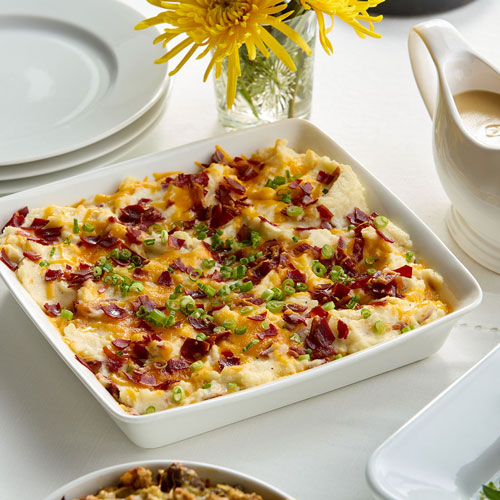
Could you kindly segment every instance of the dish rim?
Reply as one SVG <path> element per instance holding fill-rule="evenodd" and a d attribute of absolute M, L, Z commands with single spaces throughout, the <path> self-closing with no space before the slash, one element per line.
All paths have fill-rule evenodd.
<path fill-rule="evenodd" d="M 162 467 L 169 466 L 174 462 L 178 462 L 184 466 L 194 469 L 200 468 L 206 468 L 213 469 L 235 479 L 226 480 L 236 485 L 238 480 L 242 479 L 249 483 L 254 483 L 261 488 L 269 490 L 270 492 L 280 496 L 284 500 L 294 500 L 294 498 L 272 485 L 253 476 L 224 466 L 195 461 L 179 459 L 154 459 L 152 460 L 145 460 L 128 462 L 98 469 L 74 479 L 58 488 L 44 497 L 44 500 L 58 500 L 65 495 L 65 491 L 75 487 L 82 486 L 86 483 L 94 482 L 95 483 L 99 475 L 113 473 L 122 473 L 139 466 L 155 469 Z"/>
<path fill-rule="evenodd" d="M 278 390 L 282 387 L 303 380 L 314 379 L 321 376 L 323 372 L 359 362 L 365 357 L 372 357 L 372 353 L 391 348 L 396 342 L 403 343 L 408 342 L 413 338 L 441 325 L 451 322 L 479 305 L 482 299 L 482 291 L 476 279 L 423 221 L 365 167 L 356 160 L 318 127 L 303 119 L 289 119 L 253 128 L 216 136 L 114 164 L 90 173 L 90 175 L 83 174 L 68 178 L 73 181 L 84 178 L 98 182 L 100 177 L 111 178 L 121 181 L 127 172 L 123 172 L 124 167 L 139 166 L 147 160 L 160 161 L 170 156 L 187 153 L 195 147 L 213 146 L 225 138 L 237 138 L 264 130 L 285 127 L 295 127 L 307 129 L 315 134 L 321 135 L 348 158 L 351 166 L 361 170 L 364 177 L 369 179 L 370 184 L 362 183 L 368 191 L 373 185 L 385 192 L 391 202 L 402 205 L 411 217 L 403 217 L 407 222 L 411 218 L 433 238 L 439 247 L 442 262 L 445 258 L 450 260 L 456 269 L 463 273 L 470 284 L 469 293 L 473 295 L 468 303 L 433 322 L 393 339 L 364 349 L 341 359 L 286 377 L 282 377 L 270 382 L 219 397 L 190 404 L 172 408 L 149 414 L 135 415 L 126 412 L 120 405 L 104 388 L 90 371 L 75 359 L 75 353 L 67 346 L 71 358 L 55 343 L 42 325 L 37 324 L 34 312 L 10 286 L 8 277 L 12 272 L 5 266 L 0 266 L 0 275 L 6 284 L 11 294 L 18 302 L 23 310 L 38 327 L 44 337 L 103 407 L 115 420 L 128 425 L 137 425 L 166 418 L 187 412 L 203 411 L 207 407 L 215 407 L 226 404 L 226 402 L 251 397 L 257 392 Z M 25 200 L 43 192 L 56 193 L 58 186 L 62 188 L 67 179 L 63 179 L 55 182 L 6 196 L 0 202 L 0 217 L 3 203 L 19 198 Z M 16 276 L 12 277 L 21 287 L 24 295 L 33 300 L 29 294 L 18 281 Z M 52 329 L 62 338 L 60 332 L 50 323 Z M 91 379 L 99 385 L 100 391 L 91 383 Z M 189 156 L 192 162 L 200 160 Z M 44 315 L 39 306 L 35 304 L 39 312 Z M 8 213 L 5 220 L 12 214 Z"/>
<path fill-rule="evenodd" d="M 385 500 L 400 500 L 400 498 L 394 495 L 386 489 L 384 485 L 377 479 L 377 475 L 375 471 L 376 464 L 379 458 L 389 444 L 398 439 L 416 424 L 427 412 L 432 410 L 434 406 L 438 404 L 452 393 L 458 390 L 457 388 L 465 382 L 471 375 L 500 351 L 500 342 L 469 369 L 434 398 L 398 429 L 380 444 L 370 456 L 365 469 L 365 474 L 366 480 L 373 493 L 379 498 Z"/>

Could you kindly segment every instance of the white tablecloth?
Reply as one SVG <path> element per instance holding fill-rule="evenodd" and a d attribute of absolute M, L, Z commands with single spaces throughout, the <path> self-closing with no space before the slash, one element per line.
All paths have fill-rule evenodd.
<path fill-rule="evenodd" d="M 387 18 L 377 28 L 383 35 L 382 40 L 359 39 L 338 21 L 334 31 L 335 56 L 329 57 L 317 50 L 312 121 L 327 132 L 370 169 L 427 222 L 479 280 L 487 295 L 483 305 L 454 328 L 446 344 L 437 354 L 425 360 L 324 395 L 156 450 L 143 450 L 130 443 L 56 355 L 0 284 L 0 499 L 40 499 L 61 484 L 98 468 L 127 461 L 160 458 L 200 460 L 234 468 L 271 482 L 300 500 L 359 500 L 371 497 L 364 476 L 365 462 L 376 447 L 420 409 L 483 356 L 500 340 L 500 318 L 497 305 L 500 293 L 500 276 L 484 269 L 461 252 L 445 230 L 444 217 L 449 204 L 434 169 L 431 152 L 431 124 L 412 79 L 405 42 L 409 28 L 424 18 Z M 161 121 L 127 157 L 149 153 L 220 133 L 211 83 L 201 83 L 205 64 L 193 61 L 176 76 L 168 107 Z M 500 3 L 496 0 L 476 0 L 469 5 L 441 16 L 455 24 L 478 50 L 500 65 Z M 155 9 L 136 0 L 126 0 L 149 13 Z"/>

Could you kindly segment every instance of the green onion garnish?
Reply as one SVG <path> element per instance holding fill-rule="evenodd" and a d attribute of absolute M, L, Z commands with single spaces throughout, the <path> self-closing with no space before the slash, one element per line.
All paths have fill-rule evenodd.
<path fill-rule="evenodd" d="M 273 313 L 277 313 L 281 312 L 285 305 L 283 301 L 273 300 L 271 300 L 266 303 L 266 307 L 269 311 Z"/>
<path fill-rule="evenodd" d="M 411 251 L 407 251 L 405 257 L 407 262 L 411 262 L 411 260 L 412 260 L 414 256 L 414 252 Z"/>
<path fill-rule="evenodd" d="M 144 290 L 144 284 L 138 281 L 134 281 L 130 286 L 129 290 L 133 292 L 140 293 Z"/>
<path fill-rule="evenodd" d="M 79 232 L 79 226 L 77 218 L 73 219 L 73 232 L 74 234 L 78 234 Z"/>
<path fill-rule="evenodd" d="M 286 210 L 287 215 L 291 217 L 297 217 L 303 214 L 303 208 L 299 206 L 291 205 L 289 205 Z"/>
<path fill-rule="evenodd" d="M 213 329 L 214 333 L 220 333 L 226 331 L 226 328 L 223 326 L 219 326 Z"/>
<path fill-rule="evenodd" d="M 215 260 L 203 259 L 202 262 L 202 267 L 207 270 L 212 268 L 214 267 L 216 263 Z"/>
<path fill-rule="evenodd" d="M 185 395 L 184 389 L 180 386 L 178 385 L 173 388 L 172 393 L 172 398 L 173 402 L 178 403 L 179 403 L 184 399 Z"/>
<path fill-rule="evenodd" d="M 123 248 L 125 249 L 120 250 L 119 255 L 119 260 L 124 261 L 126 261 L 130 259 L 132 255 L 132 253 L 129 249 Z"/>
<path fill-rule="evenodd" d="M 228 383 L 227 385 L 228 389 L 232 391 L 237 390 L 238 390 L 239 387 L 238 386 L 236 383 Z"/>
<path fill-rule="evenodd" d="M 334 250 L 333 247 L 327 244 L 325 244 L 322 248 L 321 250 L 321 254 L 323 259 L 328 259 L 332 258 L 334 254 Z"/>
<path fill-rule="evenodd" d="M 338 353 L 335 357 L 335 359 L 339 359 L 343 357 L 344 356 L 340 353 Z"/>
<path fill-rule="evenodd" d="M 376 216 L 373 222 L 375 224 L 374 225 L 377 229 L 381 229 L 386 227 L 389 221 L 389 220 L 387 217 L 383 216 Z"/>
<path fill-rule="evenodd" d="M 295 235 L 295 236 L 292 237 L 292 240 L 296 243 L 299 241 L 299 237 Z"/>
<path fill-rule="evenodd" d="M 259 340 L 255 339 L 253 339 L 244 347 L 242 351 L 245 352 L 247 351 L 255 345 L 259 343 Z"/>
<path fill-rule="evenodd" d="M 270 289 L 266 289 L 261 295 L 261 299 L 265 301 L 271 300 L 272 299 L 274 295 L 274 291 Z"/>
<path fill-rule="evenodd" d="M 372 275 L 376 273 L 376 269 L 374 268 L 370 268 L 366 270 L 366 272 L 368 275 Z"/>
<path fill-rule="evenodd" d="M 366 265 L 366 266 L 371 267 L 375 262 L 375 257 L 371 256 L 366 258 L 365 257 L 364 261 Z"/>
<path fill-rule="evenodd" d="M 326 311 L 329 311 L 335 309 L 335 303 L 332 301 L 330 301 L 322 305 L 322 309 Z"/>
<path fill-rule="evenodd" d="M 65 245 L 69 245 L 71 244 L 71 240 L 70 237 L 66 237 L 63 241 L 63 242 Z"/>
<path fill-rule="evenodd" d="M 253 283 L 250 281 L 246 281 L 241 284 L 239 288 L 241 292 L 247 292 L 253 289 Z"/>
<path fill-rule="evenodd" d="M 211 388 L 211 382 L 209 382 L 205 384 L 202 387 L 202 389 L 207 389 Z"/>
<path fill-rule="evenodd" d="M 270 328 L 268 327 L 270 326 L 268 322 L 264 320 L 263 322 L 262 320 L 261 327 L 264 329 Z"/>
<path fill-rule="evenodd" d="M 295 289 L 293 286 L 284 286 L 283 289 L 284 294 L 288 296 L 290 296 L 294 294 L 296 290 Z"/>
<path fill-rule="evenodd" d="M 203 368 L 203 361 L 199 360 L 194 362 L 190 365 L 190 369 L 193 371 L 197 371 Z"/>
<path fill-rule="evenodd" d="M 168 240 L 168 231 L 164 230 L 162 230 L 160 234 L 160 240 L 162 244 L 166 244 Z"/>
<path fill-rule="evenodd" d="M 153 246 L 155 244 L 156 240 L 154 238 L 152 239 L 147 239 L 143 241 L 144 244 L 148 246 Z"/>
<path fill-rule="evenodd" d="M 306 360 L 310 360 L 310 354 L 302 354 L 304 355 L 299 355 L 298 359 L 299 361 Z"/>
<path fill-rule="evenodd" d="M 293 342 L 300 343 L 302 340 L 298 334 L 296 333 L 294 333 L 289 336 L 289 339 L 293 341 Z"/>
<path fill-rule="evenodd" d="M 254 309 L 254 307 L 250 306 L 245 306 L 241 308 L 240 313 L 242 315 L 246 315 L 252 313 Z"/>
<path fill-rule="evenodd" d="M 262 237 L 259 233 L 255 231 L 251 231 L 251 235 L 250 239 L 251 243 L 253 249 L 257 249 L 260 244 L 262 241 Z"/>
<path fill-rule="evenodd" d="M 50 257 L 53 257 L 55 253 L 56 249 L 55 247 L 52 247 L 49 254 Z"/>
<path fill-rule="evenodd" d="M 373 326 L 373 329 L 376 334 L 381 334 L 385 333 L 386 329 L 386 326 L 384 322 L 379 320 L 375 322 Z"/>
<path fill-rule="evenodd" d="M 298 282 L 296 285 L 296 287 L 297 291 L 302 292 L 307 290 L 307 286 L 306 284 L 302 282 Z"/>
<path fill-rule="evenodd" d="M 194 282 L 195 282 L 203 275 L 203 271 L 199 268 L 193 268 L 195 269 L 191 269 L 189 273 L 189 279 Z"/>
<path fill-rule="evenodd" d="M 327 271 L 326 267 L 320 262 L 318 260 L 314 260 L 313 262 L 312 269 L 313 272 L 316 276 L 320 277 L 324 276 Z"/>
<path fill-rule="evenodd" d="M 222 324 L 222 325 L 225 329 L 230 330 L 234 329 L 236 325 L 236 320 L 232 318 L 230 319 L 225 319 Z"/>
<path fill-rule="evenodd" d="M 188 315 L 194 312 L 196 308 L 194 299 L 190 296 L 186 295 L 180 299 L 180 304 L 179 302 L 181 312 L 182 312 L 186 315 Z"/>
<path fill-rule="evenodd" d="M 60 316 L 65 319 L 69 321 L 71 321 L 73 318 L 73 312 L 66 309 L 62 309 L 60 313 Z"/>
<path fill-rule="evenodd" d="M 415 329 L 415 326 L 413 325 L 408 325 L 406 326 L 401 329 L 401 333 L 405 333 L 414 329 Z"/>
<path fill-rule="evenodd" d="M 85 222 L 82 227 L 82 230 L 85 232 L 90 232 L 94 231 L 95 228 L 94 225 L 91 224 L 87 222 Z"/>
<path fill-rule="evenodd" d="M 363 319 L 366 319 L 370 317 L 371 315 L 371 311 L 369 309 L 365 308 L 364 308 L 360 311 Z"/>
<path fill-rule="evenodd" d="M 39 264 L 40 267 L 45 267 L 50 265 L 50 261 L 46 260 L 42 260 Z"/>
<path fill-rule="evenodd" d="M 350 300 L 346 307 L 349 309 L 353 309 L 359 302 L 360 301 L 360 297 L 358 295 L 354 295 Z"/>
<path fill-rule="evenodd" d="M 203 341 L 205 341 L 207 337 L 204 333 L 198 333 L 196 336 L 196 340 Z"/>
<path fill-rule="evenodd" d="M 271 290 L 273 291 L 273 300 L 282 300 L 284 296 L 283 290 L 277 287 L 273 287 Z"/>
<path fill-rule="evenodd" d="M 246 333 L 247 329 L 247 326 L 243 325 L 240 325 L 235 328 L 234 333 L 238 335 L 242 335 Z"/>
<path fill-rule="evenodd" d="M 145 414 L 150 414 L 156 412 L 156 410 L 155 406 L 151 406 L 153 405 L 149 406 L 145 411 Z"/>

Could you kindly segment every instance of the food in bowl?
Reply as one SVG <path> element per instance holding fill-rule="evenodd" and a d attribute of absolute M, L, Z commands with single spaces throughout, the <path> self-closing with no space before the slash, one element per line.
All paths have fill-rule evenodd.
<path fill-rule="evenodd" d="M 396 337 L 447 314 L 448 306 L 440 297 L 443 278 L 414 255 L 410 236 L 385 216 L 369 211 L 362 186 L 350 167 L 308 151 L 302 155 L 288 148 L 285 140 L 278 140 L 274 147 L 258 151 L 252 157 L 232 158 L 219 148 L 197 174 L 162 173 L 143 180 L 127 177 L 114 194 L 100 194 L 67 207 L 51 206 L 30 210 L 26 207 L 13 214 L 0 237 L 0 257 L 44 311 L 82 364 L 92 371 L 125 411 L 134 414 L 145 414 L 202 401 L 267 383 L 338 359 Z"/>
<path fill-rule="evenodd" d="M 188 468 L 177 462 L 175 462 L 166 469 L 160 469 L 155 473 L 151 469 L 140 466 L 130 470 L 121 476 L 118 484 L 103 488 L 95 494 L 91 494 L 76 500 L 98 500 L 103 499 L 107 500 L 124 499 L 173 500 L 216 500 L 220 499 L 237 500 L 263 500 L 262 496 L 255 493 L 246 493 L 241 488 L 224 484 L 218 484 L 212 487 L 209 481 L 201 479 L 195 470 Z"/>

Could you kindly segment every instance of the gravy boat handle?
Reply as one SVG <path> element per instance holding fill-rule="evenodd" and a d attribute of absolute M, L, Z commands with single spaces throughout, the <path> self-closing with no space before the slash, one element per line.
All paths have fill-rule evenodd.
<path fill-rule="evenodd" d="M 435 71 L 430 63 L 429 54 L 434 63 L 438 76 L 442 79 L 442 68 L 451 55 L 465 51 L 470 52 L 470 47 L 455 27 L 448 22 L 440 19 L 435 19 L 418 24 L 410 30 L 408 40 L 408 47 L 411 65 L 416 83 L 431 119 L 434 117 L 438 91 L 438 82 Z"/>

